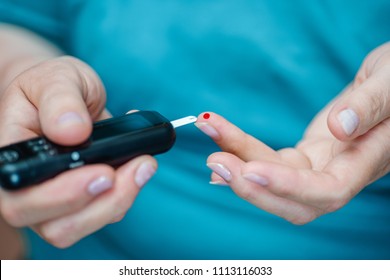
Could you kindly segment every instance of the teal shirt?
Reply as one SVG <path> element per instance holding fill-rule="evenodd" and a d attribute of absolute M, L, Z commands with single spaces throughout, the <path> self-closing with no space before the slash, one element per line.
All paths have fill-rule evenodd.
<path fill-rule="evenodd" d="M 158 111 L 170 119 L 196 114 L 208 110 L 217 112 L 275 149 L 295 145 L 314 116 L 351 81 L 367 53 L 390 38 L 390 1 L 296 1 L 248 0 L 244 1 L 224 0 L 207 1 L 151 0 L 127 1 L 79 0 L 55 1 L 1 0 L 0 5 L 0 20 L 24 26 L 53 41 L 67 53 L 80 58 L 92 66 L 100 75 L 107 89 L 109 110 L 115 115 L 120 115 L 133 108 Z M 175 147 L 168 153 L 158 156 L 159 166 L 158 172 L 137 198 L 133 206 L 121 222 L 107 226 L 68 249 L 56 249 L 31 232 L 27 233 L 31 258 L 47 259 L 312 259 L 390 259 L 390 177 L 385 177 L 364 190 L 341 210 L 321 217 L 305 226 L 295 226 L 250 204 L 236 196 L 230 188 L 208 185 L 210 171 L 205 165 L 207 155 L 219 149 L 213 142 L 194 127 L 186 127 L 179 130 Z"/>

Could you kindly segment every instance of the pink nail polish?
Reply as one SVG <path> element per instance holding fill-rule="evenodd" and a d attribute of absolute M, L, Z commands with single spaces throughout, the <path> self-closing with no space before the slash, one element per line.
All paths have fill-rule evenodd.
<path fill-rule="evenodd" d="M 226 182 L 230 182 L 232 179 L 232 175 L 229 169 L 228 169 L 223 165 L 219 163 L 208 163 L 207 166 L 212 170 L 226 181 Z"/>
<path fill-rule="evenodd" d="M 248 179 L 247 180 L 262 186 L 267 186 L 269 183 L 268 179 L 262 176 L 252 173 L 248 173 L 241 176 L 246 179 Z"/>
<path fill-rule="evenodd" d="M 88 186 L 88 191 L 91 195 L 95 196 L 111 188 L 113 184 L 112 180 L 111 179 L 104 176 L 102 176 L 91 182 Z"/>
<path fill-rule="evenodd" d="M 346 135 L 349 136 L 356 130 L 359 124 L 359 118 L 357 114 L 351 109 L 345 109 L 339 113 L 337 117 Z"/>
<path fill-rule="evenodd" d="M 145 162 L 141 164 L 136 172 L 135 177 L 135 182 L 139 188 L 142 188 L 150 179 L 154 174 L 156 170 L 155 167 L 148 162 Z"/>
<path fill-rule="evenodd" d="M 84 122 L 82 118 L 78 113 L 72 112 L 67 112 L 58 117 L 57 122 L 57 124 L 62 125 L 68 125 L 79 124 Z"/>
<path fill-rule="evenodd" d="M 217 181 L 210 181 L 209 183 L 212 185 L 224 186 L 228 186 L 228 185 L 225 181 L 221 180 Z"/>
<path fill-rule="evenodd" d="M 199 123 L 195 123 L 196 128 L 197 127 L 204 133 L 210 137 L 215 140 L 220 138 L 220 136 L 216 129 L 206 122 L 197 122 Z"/>

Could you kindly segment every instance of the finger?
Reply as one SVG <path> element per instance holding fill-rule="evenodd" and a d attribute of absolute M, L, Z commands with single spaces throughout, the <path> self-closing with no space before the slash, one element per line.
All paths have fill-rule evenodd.
<path fill-rule="evenodd" d="M 390 81 L 390 72 L 389 67 L 382 67 L 367 78 L 347 94 L 343 95 L 335 104 L 328 117 L 328 125 L 330 130 L 336 138 L 343 141 L 353 139 L 364 134 L 371 129 L 384 120 L 390 117 Z"/>
<path fill-rule="evenodd" d="M 320 215 L 321 211 L 317 208 L 301 204 L 282 197 L 280 197 L 271 192 L 265 185 L 269 183 L 263 180 L 261 185 L 257 182 L 259 181 L 253 182 L 242 176 L 242 171 L 247 164 L 235 156 L 227 153 L 215 153 L 208 158 L 208 166 L 228 183 L 236 194 L 240 197 L 248 201 L 258 207 L 268 212 L 283 218 L 295 224 L 304 224 L 311 221 Z M 254 176 L 250 174 L 247 176 Z"/>
<path fill-rule="evenodd" d="M 334 176 L 344 185 L 349 187 L 349 192 L 356 194 L 364 187 L 383 176 L 387 174 L 390 170 L 390 143 L 388 140 L 390 137 L 390 119 L 387 119 L 370 130 L 369 134 L 361 137 L 351 142 L 345 144 L 344 150 L 337 155 L 326 167 L 324 171 Z"/>
<path fill-rule="evenodd" d="M 67 145 L 72 145 L 79 144 L 87 139 L 91 132 L 92 126 L 91 118 L 98 118 L 103 110 L 105 101 L 105 94 L 104 89 L 97 75 L 87 66 L 83 63 L 75 59 L 69 58 L 61 58 L 40 64 L 34 68 L 20 75 L 18 79 L 18 84 L 21 90 L 32 104 L 38 108 L 40 121 L 43 133 L 56 143 Z"/>
<path fill-rule="evenodd" d="M 91 165 L 63 173 L 52 179 L 45 182 L 38 187 L 34 186 L 15 192 L 11 192 L 1 191 L 1 205 L 2 213 L 5 218 L 11 225 L 19 227 L 40 223 L 44 221 L 75 212 L 82 208 L 97 196 L 112 187 L 114 179 L 114 172 L 111 167 L 104 165 Z"/>
<path fill-rule="evenodd" d="M 260 185 L 265 185 L 268 190 L 276 195 L 303 204 L 322 209 L 324 213 L 336 211 L 342 207 L 366 186 L 373 181 L 387 174 L 390 170 L 390 156 L 387 152 L 390 148 L 390 144 L 388 140 L 390 137 L 390 132 L 388 128 L 390 125 L 390 119 L 387 119 L 371 130 L 369 137 L 361 137 L 357 140 L 343 144 L 345 148 L 340 148 L 340 152 L 326 165 L 320 171 L 304 168 L 298 168 L 291 166 L 272 162 L 260 161 L 255 161 L 247 163 L 242 170 L 242 176 L 249 180 Z"/>
<path fill-rule="evenodd" d="M 323 172 L 315 171 L 308 169 L 300 169 L 276 163 L 260 161 L 253 161 L 245 165 L 242 170 L 242 176 L 248 180 L 256 184 L 264 187 L 277 196 L 292 201 L 318 209 L 322 209 L 323 213 L 332 212 L 340 208 L 346 204 L 352 196 L 350 195 L 350 191 L 347 186 L 343 186 L 334 176 Z"/>
<path fill-rule="evenodd" d="M 211 177 L 211 179 L 209 183 L 213 185 L 216 185 L 227 186 L 228 184 L 223 178 L 216 173 L 214 172 L 212 172 Z"/>
<path fill-rule="evenodd" d="M 124 216 L 133 203 L 140 190 L 153 175 L 157 167 L 157 164 L 154 158 L 150 156 L 141 156 L 120 167 L 116 173 L 115 186 L 108 192 L 103 193 L 84 208 L 78 212 L 40 225 L 37 229 L 40 235 L 50 243 L 61 248 L 67 247 L 73 244 L 82 238 L 115 221 L 120 217 Z"/>
<path fill-rule="evenodd" d="M 247 134 L 237 127 L 222 117 L 212 112 L 207 112 L 199 115 L 196 125 L 200 130 L 210 137 L 220 146 L 223 151 L 233 154 L 246 161 L 253 160 L 260 158 L 267 158 L 278 161 L 279 160 L 279 156 L 274 150 L 255 138 Z"/>

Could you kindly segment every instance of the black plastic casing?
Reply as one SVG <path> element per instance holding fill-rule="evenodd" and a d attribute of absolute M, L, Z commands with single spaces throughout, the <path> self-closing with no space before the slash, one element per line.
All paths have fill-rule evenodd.
<path fill-rule="evenodd" d="M 24 187 L 40 183 L 57 175 L 67 170 L 88 164 L 99 163 L 104 163 L 115 167 L 135 157 L 145 154 L 155 155 L 166 152 L 174 145 L 176 136 L 175 130 L 170 122 L 159 113 L 152 111 L 141 111 L 130 114 L 98 122 L 94 124 L 91 137 L 81 145 L 70 147 L 60 146 L 43 137 L 39 137 L 0 148 L 0 186 L 7 190 L 17 190 Z"/>

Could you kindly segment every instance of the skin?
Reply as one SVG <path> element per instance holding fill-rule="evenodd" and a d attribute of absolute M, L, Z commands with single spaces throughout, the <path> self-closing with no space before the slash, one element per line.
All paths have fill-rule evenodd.
<path fill-rule="evenodd" d="M 207 161 L 208 165 L 213 171 L 211 177 L 212 184 L 228 184 L 236 194 L 259 208 L 281 217 L 294 224 L 305 224 L 324 214 L 338 210 L 346 204 L 369 184 L 387 174 L 390 169 L 389 139 L 390 135 L 390 43 L 373 50 L 366 58 L 352 83 L 315 117 L 307 129 L 301 141 L 294 147 L 276 151 L 241 130 L 217 114 L 210 112 L 200 114 L 196 125 L 208 135 L 221 147 L 222 151 L 210 155 Z M 340 121 L 340 113 L 346 109 L 353 110 L 357 116 L 357 128 L 347 134 Z"/>
<path fill-rule="evenodd" d="M 2 51 L 9 53 L 1 61 L 9 60 L 2 64 L 5 74 L 1 76 L 0 115 L 0 146 L 37 136 L 43 134 L 56 143 L 64 145 L 80 144 L 88 138 L 92 129 L 92 122 L 110 117 L 105 107 L 106 94 L 102 83 L 97 75 L 88 65 L 73 57 L 61 56 L 60 52 L 46 42 L 23 30 L 8 26 L 0 26 L 0 37 L 10 44 L 8 48 L 3 46 Z M 116 169 L 104 164 L 91 165 L 75 169 L 64 173 L 39 185 L 33 186 L 14 192 L 0 191 L 0 209 L 2 218 L 13 227 L 30 227 L 49 243 L 60 248 L 68 247 L 84 237 L 111 223 L 120 221 L 133 203 L 141 188 L 157 169 L 157 162 L 153 157 L 145 155 L 134 159 Z M 0 232 L 9 231 L 1 222 Z M 17 49 L 19 45 L 31 47 Z M 96 186 L 100 181 L 100 190 Z"/>
<path fill-rule="evenodd" d="M 384 45 L 368 56 L 352 85 L 348 88 L 315 118 L 301 141 L 296 147 L 275 151 L 258 140 L 245 133 L 222 117 L 211 112 L 208 120 L 199 115 L 198 127 L 210 134 L 206 127 L 213 129 L 212 137 L 224 152 L 215 153 L 208 158 L 210 167 L 228 170 L 228 176 L 222 177 L 214 172 L 211 180 L 218 183 L 229 184 L 238 195 L 259 207 L 297 224 L 304 224 L 325 213 L 337 210 L 344 205 L 369 183 L 388 173 L 389 123 L 390 102 L 386 102 L 389 94 L 390 58 L 390 45 Z M 0 86 L 2 90 L 0 96 L 0 146 L 43 134 L 59 144 L 72 145 L 83 142 L 90 134 L 93 122 L 110 116 L 105 107 L 105 90 L 98 76 L 89 66 L 75 58 L 62 56 L 60 51 L 28 32 L 2 25 L 0 35 L 7 44 L 1 46 L 1 67 Z M 15 192 L 0 191 L 0 212 L 5 221 L 14 227 L 30 227 L 49 243 L 60 248 L 65 248 L 110 223 L 119 221 L 132 205 L 141 188 L 153 174 L 157 167 L 155 159 L 150 156 L 140 156 L 115 170 L 107 165 L 90 165 L 66 172 L 41 184 Z M 346 108 L 352 108 L 359 117 L 359 125 L 351 135 L 346 135 L 337 117 L 338 113 Z M 90 185 L 102 178 L 106 181 L 106 188 L 98 193 L 91 193 Z"/>

